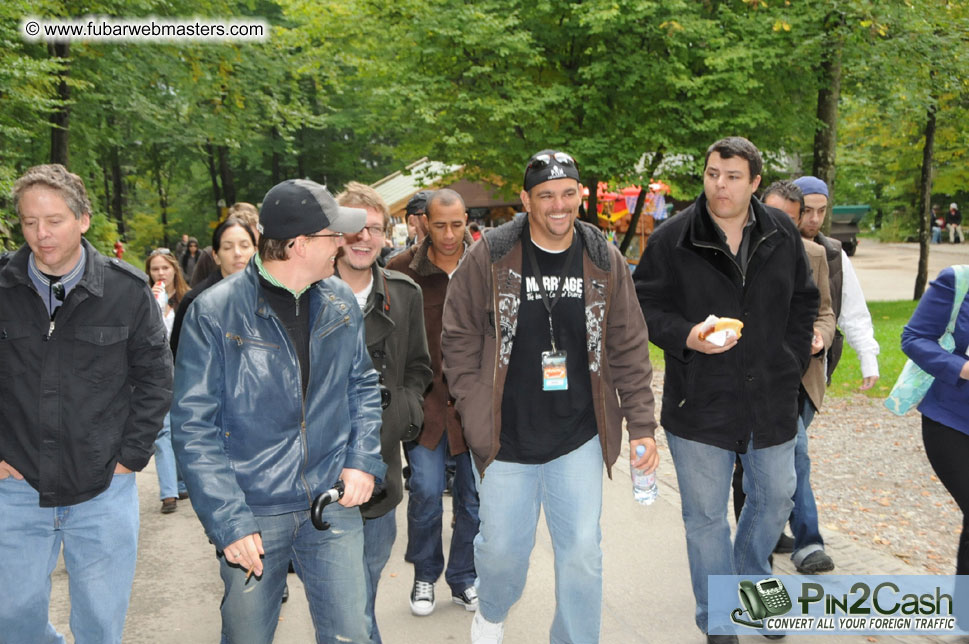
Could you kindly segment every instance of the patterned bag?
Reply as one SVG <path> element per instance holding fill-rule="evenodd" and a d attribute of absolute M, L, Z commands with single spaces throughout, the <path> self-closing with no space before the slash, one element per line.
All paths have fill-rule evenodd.
<path fill-rule="evenodd" d="M 934 381 L 934 377 L 924 371 L 909 358 L 905 364 L 894 386 L 883 405 L 896 415 L 903 415 L 919 404 Z M 969 289 L 969 265 L 957 265 L 952 267 L 955 273 L 956 282 L 954 299 L 950 319 L 945 332 L 939 340 L 940 346 L 948 352 L 953 352 L 955 345 L 953 334 L 955 324 L 959 311 Z"/>

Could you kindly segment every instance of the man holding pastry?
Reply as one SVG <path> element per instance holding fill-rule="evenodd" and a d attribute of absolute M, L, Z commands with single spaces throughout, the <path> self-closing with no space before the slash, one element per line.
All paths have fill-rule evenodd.
<path fill-rule="evenodd" d="M 709 634 L 707 623 L 708 575 L 770 575 L 768 559 L 791 512 L 795 484 L 794 451 L 797 428 L 799 383 L 808 365 L 819 298 L 796 227 L 784 213 L 764 207 L 753 195 L 760 183 L 762 162 L 758 149 L 743 137 L 729 137 L 712 144 L 706 154 L 703 192 L 694 203 L 654 232 L 633 277 L 652 341 L 665 352 L 666 370 L 661 423 L 664 427 L 679 482 L 693 590 L 697 604 L 695 621 L 710 642 L 737 642 L 736 636 Z M 744 465 L 747 499 L 732 543 L 726 514 L 733 464 L 738 453 Z M 735 322 L 716 324 L 721 318 L 732 318 Z"/>

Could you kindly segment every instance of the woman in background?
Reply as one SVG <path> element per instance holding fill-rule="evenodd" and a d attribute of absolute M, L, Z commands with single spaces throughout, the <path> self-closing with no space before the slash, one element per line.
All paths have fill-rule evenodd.
<path fill-rule="evenodd" d="M 902 334 L 902 351 L 916 364 L 935 379 L 918 408 L 922 415 L 923 440 L 927 456 L 934 470 L 963 512 L 963 526 L 958 548 L 956 575 L 969 575 L 969 462 L 969 348 L 969 299 L 963 296 L 961 302 L 957 302 L 956 271 L 963 271 L 969 280 L 969 265 L 943 269 L 923 296 Z M 955 348 L 952 354 L 941 347 L 938 342 L 947 328 L 954 304 L 959 308 L 953 332 Z"/>
<path fill-rule="evenodd" d="M 189 291 L 179 304 L 174 317 L 174 324 L 169 338 L 173 353 L 177 352 L 178 341 L 182 324 L 186 313 L 193 300 L 205 290 L 225 277 L 244 269 L 252 256 L 256 251 L 256 235 L 252 228 L 242 219 L 230 216 L 215 229 L 212 240 L 213 256 L 218 269 Z"/>
<path fill-rule="evenodd" d="M 145 270 L 149 277 L 149 283 L 161 309 L 167 332 L 170 336 L 177 306 L 189 290 L 180 266 L 173 254 L 166 248 L 157 248 L 146 259 Z M 163 426 L 155 442 L 155 461 L 162 504 L 161 513 L 173 513 L 177 506 L 177 498 L 184 498 L 184 484 L 180 488 L 171 441 L 170 419 L 167 413 L 164 418 Z"/>

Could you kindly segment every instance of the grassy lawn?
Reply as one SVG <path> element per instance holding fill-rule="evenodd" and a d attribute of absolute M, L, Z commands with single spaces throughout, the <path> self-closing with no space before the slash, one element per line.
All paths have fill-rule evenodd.
<path fill-rule="evenodd" d="M 913 301 L 904 301 L 869 302 L 868 306 L 872 316 L 875 332 L 875 337 L 880 347 L 878 358 L 880 378 L 873 388 L 863 393 L 874 398 L 886 398 L 891 389 L 906 360 L 900 348 L 901 331 L 908 321 L 917 303 Z M 828 396 L 843 397 L 858 390 L 861 380 L 860 365 L 856 352 L 845 342 L 843 354 L 828 390 Z M 650 349 L 651 361 L 655 370 L 663 370 L 665 363 L 663 353 L 659 348 L 651 344 Z"/>

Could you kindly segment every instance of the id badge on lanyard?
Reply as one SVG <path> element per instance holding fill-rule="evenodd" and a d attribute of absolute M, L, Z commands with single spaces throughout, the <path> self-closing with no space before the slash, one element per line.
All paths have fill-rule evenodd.
<path fill-rule="evenodd" d="M 567 352 L 556 347 L 552 316 L 552 310 L 560 298 L 564 289 L 565 273 L 560 277 L 554 298 L 550 298 L 544 287 L 544 281 L 529 237 L 526 247 L 533 270 L 538 274 L 539 289 L 543 304 L 548 314 L 549 332 L 551 347 L 551 351 L 543 351 L 541 362 L 543 391 L 568 391 L 567 368 Z M 570 267 L 578 245 L 574 241 L 565 258 L 564 266 L 566 271 Z"/>
<path fill-rule="evenodd" d="M 561 350 L 542 351 L 542 387 L 544 391 L 563 391 L 568 389 L 566 352 Z"/>

